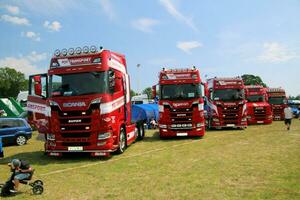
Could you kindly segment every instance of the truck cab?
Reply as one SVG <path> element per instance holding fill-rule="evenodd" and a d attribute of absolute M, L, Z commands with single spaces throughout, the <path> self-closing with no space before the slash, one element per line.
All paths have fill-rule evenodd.
<path fill-rule="evenodd" d="M 267 89 L 268 99 L 270 104 L 272 108 L 273 116 L 273 120 L 284 120 L 284 108 L 287 107 L 287 100 L 285 90 L 281 88 L 269 88 Z"/>
<path fill-rule="evenodd" d="M 45 150 L 48 155 L 53 156 L 60 156 L 64 153 L 73 152 L 85 152 L 89 153 L 93 156 L 106 156 L 115 151 L 122 153 L 126 147 L 137 139 L 142 137 L 138 131 L 142 125 L 131 120 L 130 90 L 129 77 L 127 73 L 125 56 L 108 50 L 98 49 L 94 46 L 83 48 L 56 50 L 50 62 L 50 68 L 46 74 L 32 75 L 29 80 L 30 84 L 28 100 L 27 105 L 29 121 L 37 128 L 39 132 L 45 134 Z"/>
<path fill-rule="evenodd" d="M 243 80 L 239 77 L 225 78 L 219 78 L 215 77 L 217 78 L 208 79 L 207 82 L 208 87 L 207 102 L 208 125 L 209 128 L 214 128 L 218 129 L 225 128 L 241 128 L 243 129 L 247 127 L 247 108 L 245 94 L 245 88 Z"/>
<path fill-rule="evenodd" d="M 248 113 L 247 118 L 248 124 L 268 124 L 272 123 L 273 116 L 272 114 L 272 110 L 270 105 L 268 102 L 267 90 L 263 86 L 257 85 L 249 85 L 245 86 L 246 90 L 246 94 L 247 102 Z"/>
<path fill-rule="evenodd" d="M 159 75 L 159 102 L 158 100 L 159 108 L 159 133 L 161 138 L 181 136 L 204 136 L 205 132 L 204 107 L 203 95 L 203 88 L 200 76 L 199 70 L 194 67 L 191 69 L 163 69 Z M 154 98 L 157 94 L 153 94 Z"/>

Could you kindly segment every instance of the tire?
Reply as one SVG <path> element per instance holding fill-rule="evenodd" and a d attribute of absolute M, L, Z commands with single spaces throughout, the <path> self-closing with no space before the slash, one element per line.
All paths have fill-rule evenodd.
<path fill-rule="evenodd" d="M 145 132 L 144 127 L 142 122 L 141 124 L 136 125 L 138 126 L 138 140 L 142 140 L 144 137 L 145 136 Z"/>
<path fill-rule="evenodd" d="M 117 153 L 120 154 L 124 153 L 124 152 L 126 149 L 127 145 L 126 134 L 124 129 L 122 128 L 120 129 L 119 142 L 119 146 L 117 150 Z"/>
<path fill-rule="evenodd" d="M 39 185 L 43 186 L 43 181 L 39 180 L 35 180 L 37 181 L 34 181 L 33 185 Z"/>
<path fill-rule="evenodd" d="M 17 145 L 20 146 L 25 145 L 27 141 L 27 140 L 26 136 L 22 135 L 18 135 L 16 138 L 16 140 L 15 140 Z"/>
<path fill-rule="evenodd" d="M 38 184 L 39 185 L 34 185 L 32 189 L 33 194 L 36 195 L 41 195 L 42 194 L 44 189 L 43 190 L 43 186 Z"/>
<path fill-rule="evenodd" d="M 8 181 L 1 187 L 1 191 L 0 196 L 5 197 L 11 195 L 10 189 L 11 191 L 14 187 L 14 184 L 10 181 Z"/>

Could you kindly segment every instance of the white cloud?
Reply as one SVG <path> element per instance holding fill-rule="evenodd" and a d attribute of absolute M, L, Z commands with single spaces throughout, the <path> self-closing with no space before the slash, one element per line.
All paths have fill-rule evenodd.
<path fill-rule="evenodd" d="M 6 15 L 2 15 L 0 19 L 0 20 L 8 22 L 13 24 L 20 25 L 30 25 L 30 23 L 28 19 L 27 18 L 23 18 L 14 16 Z"/>
<path fill-rule="evenodd" d="M 175 6 L 172 2 L 171 0 L 159 0 L 162 5 L 164 6 L 168 13 L 178 20 L 179 21 L 181 21 L 187 25 L 195 31 L 198 31 L 198 29 L 195 25 L 192 19 L 182 14 Z"/>
<path fill-rule="evenodd" d="M 115 19 L 116 17 L 116 15 L 115 10 L 114 10 L 110 0 L 100 0 L 100 4 L 105 14 L 111 19 Z"/>
<path fill-rule="evenodd" d="M 283 45 L 280 44 L 276 42 L 267 42 L 263 44 L 263 51 L 261 55 L 259 57 L 258 55 L 258 60 L 268 63 L 276 63 L 285 62 L 293 59 L 297 57 L 299 57 L 296 53 L 292 51 Z"/>
<path fill-rule="evenodd" d="M 178 42 L 177 44 L 177 48 L 178 48 L 187 53 L 191 53 L 191 50 L 197 48 L 204 46 L 199 42 L 197 41 L 184 41 L 182 42 Z"/>
<path fill-rule="evenodd" d="M 148 33 L 153 32 L 153 26 L 155 26 L 159 24 L 159 21 L 154 19 L 148 18 L 142 18 L 132 21 L 132 26 L 137 29 L 143 32 L 147 32 Z"/>
<path fill-rule="evenodd" d="M 41 34 L 30 31 L 26 31 L 28 32 L 23 32 L 22 31 L 21 36 L 26 37 L 33 40 L 34 41 L 40 42 L 39 41 L 41 40 L 40 35 Z"/>
<path fill-rule="evenodd" d="M 14 15 L 18 15 L 20 11 L 19 7 L 10 5 L 6 5 L 5 7 L 8 12 Z"/>
<path fill-rule="evenodd" d="M 44 27 L 53 32 L 56 31 L 56 32 L 60 31 L 60 30 L 62 27 L 61 23 L 57 21 L 53 21 L 52 23 L 48 21 L 45 21 L 43 25 L 44 25 Z"/>
<path fill-rule="evenodd" d="M 2 59 L 0 59 L 0 67 L 10 67 L 15 69 L 23 73 L 27 76 L 31 74 L 36 74 L 44 72 L 46 70 L 37 66 L 37 62 L 41 61 L 46 59 L 47 57 L 46 53 L 43 53 L 39 54 L 34 51 L 29 54 L 30 55 L 25 56 L 17 57 L 19 58 L 13 57 L 6 57 Z"/>

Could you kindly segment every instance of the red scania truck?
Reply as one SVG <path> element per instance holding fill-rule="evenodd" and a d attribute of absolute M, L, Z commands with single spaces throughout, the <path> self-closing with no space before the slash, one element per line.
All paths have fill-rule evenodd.
<path fill-rule="evenodd" d="M 273 113 L 273 120 L 284 120 L 284 108 L 287 107 L 287 99 L 286 94 L 284 89 L 280 88 L 268 88 L 267 90 L 269 102 L 271 105 Z"/>
<path fill-rule="evenodd" d="M 248 114 L 247 118 L 248 124 L 268 124 L 272 123 L 273 116 L 272 114 L 272 110 L 270 105 L 268 102 L 267 89 L 260 85 L 247 85 L 246 87 L 245 85 L 246 91 L 247 104 L 248 110 Z"/>
<path fill-rule="evenodd" d="M 83 48 L 56 50 L 51 60 L 48 73 L 44 74 L 33 75 L 29 77 L 30 86 L 28 100 L 29 121 L 36 126 L 39 132 L 45 134 L 45 151 L 50 156 L 60 156 L 64 153 L 71 152 L 85 152 L 89 153 L 93 156 L 106 156 L 113 152 L 123 153 L 127 146 L 133 142 L 138 138 L 142 139 L 144 135 L 143 123 L 136 121 L 132 121 L 131 114 L 129 77 L 127 73 L 125 56 L 121 54 L 97 48 L 95 46 L 87 47 Z"/>
<path fill-rule="evenodd" d="M 159 75 L 159 107 L 159 133 L 161 138 L 181 136 L 197 136 L 202 137 L 205 133 L 204 107 L 202 83 L 199 70 L 194 67 L 191 69 L 163 69 Z"/>
<path fill-rule="evenodd" d="M 243 80 L 239 77 L 233 78 L 216 78 L 207 79 L 208 90 L 207 102 L 208 127 L 213 128 L 219 129 L 228 127 L 237 128 L 241 128 L 243 129 L 247 127 L 247 108 L 245 96 L 245 88 Z"/>

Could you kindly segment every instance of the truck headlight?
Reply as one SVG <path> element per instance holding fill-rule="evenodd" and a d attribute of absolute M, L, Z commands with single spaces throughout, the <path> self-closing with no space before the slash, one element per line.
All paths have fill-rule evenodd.
<path fill-rule="evenodd" d="M 196 126 L 197 128 L 200 127 L 204 126 L 204 123 L 197 123 Z"/>
<path fill-rule="evenodd" d="M 219 122 L 219 119 L 215 118 L 213 118 L 214 123 L 215 122 Z"/>
<path fill-rule="evenodd" d="M 111 137 L 111 133 L 109 132 L 105 132 L 107 133 L 99 133 L 98 136 L 98 140 L 100 140 L 107 139 Z"/>
<path fill-rule="evenodd" d="M 164 106 L 163 105 L 159 105 L 158 108 L 159 108 L 159 112 L 164 112 Z"/>
<path fill-rule="evenodd" d="M 160 123 L 159 128 L 167 128 L 167 125 L 163 124 L 161 124 Z"/>

